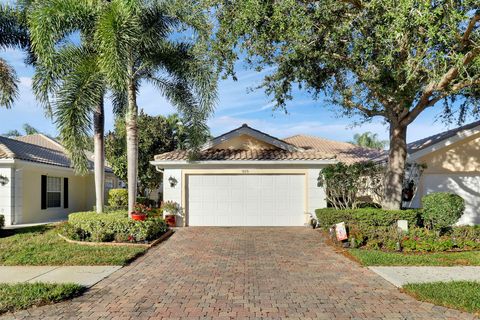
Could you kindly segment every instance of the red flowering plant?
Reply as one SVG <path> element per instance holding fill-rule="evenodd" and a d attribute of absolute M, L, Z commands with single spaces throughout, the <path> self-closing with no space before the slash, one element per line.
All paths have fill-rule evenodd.
<path fill-rule="evenodd" d="M 142 215 L 149 216 L 152 212 L 152 208 L 149 207 L 145 205 L 141 204 L 136 204 L 134 208 L 134 212 L 133 213 L 137 215 Z"/>

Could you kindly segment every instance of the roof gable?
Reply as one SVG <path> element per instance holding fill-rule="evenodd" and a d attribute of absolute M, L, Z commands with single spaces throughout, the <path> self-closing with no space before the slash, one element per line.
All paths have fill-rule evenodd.
<path fill-rule="evenodd" d="M 442 132 L 438 134 L 427 137 L 408 144 L 407 148 L 409 157 L 412 161 L 419 158 L 429 153 L 442 149 L 462 140 L 469 138 L 477 134 L 480 134 L 480 120 L 451 130 Z"/>
<path fill-rule="evenodd" d="M 12 139 L 23 142 L 32 144 L 46 148 L 63 152 L 65 151 L 63 147 L 58 141 L 43 134 L 39 133 L 35 134 L 29 135 L 24 136 L 12 137 Z"/>
<path fill-rule="evenodd" d="M 289 143 L 250 127 L 246 124 L 243 124 L 242 126 L 215 138 L 208 142 L 202 147 L 202 151 L 211 150 L 231 150 L 235 149 L 246 150 L 281 150 L 289 152 L 301 151 L 301 149 Z"/>

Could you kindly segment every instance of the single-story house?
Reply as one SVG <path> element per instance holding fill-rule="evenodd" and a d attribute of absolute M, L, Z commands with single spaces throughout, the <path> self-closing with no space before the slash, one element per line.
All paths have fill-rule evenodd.
<path fill-rule="evenodd" d="M 151 163 L 163 172 L 164 188 L 163 195 L 165 201 L 175 201 L 180 205 L 184 213 L 184 218 L 178 225 L 191 226 L 302 226 L 308 222 L 308 213 L 314 213 L 314 209 L 326 207 L 324 190 L 317 182 L 321 169 L 328 165 L 341 161 L 348 163 L 367 160 L 380 156 L 380 151 L 360 147 L 347 143 L 333 141 L 311 136 L 297 135 L 282 140 L 245 125 L 217 137 L 206 143 L 195 161 L 190 161 L 188 152 L 179 150 L 156 155 Z"/>
<path fill-rule="evenodd" d="M 408 145 L 408 161 L 427 165 L 419 181 L 416 194 L 411 203 L 411 207 L 421 207 L 421 197 L 432 192 L 451 192 L 462 196 L 466 205 L 465 213 L 457 223 L 462 224 L 480 224 L 480 120 L 464 126 L 419 140 Z"/>
<path fill-rule="evenodd" d="M 63 146 L 56 140 L 41 134 L 35 134 L 26 136 L 10 138 L 0 136 L 0 214 L 4 216 L 6 226 L 21 224 L 55 221 L 66 219 L 69 213 L 79 211 L 91 210 L 95 204 L 95 193 L 93 171 L 84 176 L 75 175 L 71 162 Z M 105 168 L 105 189 L 109 189 L 119 187 L 120 181 L 113 173 L 110 167 Z M 88 159 L 93 159 L 92 154 L 87 152 Z M 93 162 L 89 161 L 92 169 Z"/>

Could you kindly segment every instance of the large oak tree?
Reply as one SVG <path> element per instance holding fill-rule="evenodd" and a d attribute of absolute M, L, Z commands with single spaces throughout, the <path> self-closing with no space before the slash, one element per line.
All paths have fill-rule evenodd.
<path fill-rule="evenodd" d="M 478 0 L 435 0 L 431 1 L 409 0 L 324 0 L 320 1 L 298 0 L 207 0 L 213 7 L 218 19 L 218 32 L 215 39 L 215 51 L 227 74 L 234 74 L 234 64 L 238 57 L 244 57 L 255 68 L 272 70 L 264 79 L 263 86 L 268 94 L 272 95 L 280 108 L 285 108 L 288 100 L 292 98 L 292 87 L 297 84 L 309 91 L 317 98 L 326 97 L 348 115 L 359 115 L 367 119 L 374 117 L 383 117 L 390 127 L 390 146 L 383 204 L 385 208 L 394 209 L 400 207 L 406 157 L 406 136 L 408 126 L 426 109 L 435 108 L 450 120 L 456 115 L 461 122 L 470 111 L 477 112 L 480 94 L 480 12 Z"/>

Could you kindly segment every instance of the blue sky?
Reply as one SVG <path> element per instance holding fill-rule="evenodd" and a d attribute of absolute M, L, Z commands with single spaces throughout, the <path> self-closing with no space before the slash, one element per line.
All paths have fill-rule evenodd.
<path fill-rule="evenodd" d="M 219 97 L 214 116 L 210 119 L 209 124 L 213 135 L 218 135 L 246 123 L 255 128 L 275 136 L 282 138 L 296 134 L 303 134 L 314 135 L 336 140 L 346 141 L 350 140 L 354 134 L 369 131 L 376 133 L 383 139 L 388 139 L 388 128 L 380 118 L 361 126 L 352 126 L 354 120 L 347 118 L 339 118 L 333 107 L 326 107 L 325 102 L 313 100 L 307 93 L 296 90 L 293 99 L 287 106 L 290 113 L 286 114 L 282 111 L 272 111 L 272 104 L 269 97 L 261 90 L 248 90 L 259 84 L 264 74 L 243 68 L 239 63 L 238 74 L 238 81 L 228 80 L 220 80 L 219 85 Z M 51 119 L 45 117 L 43 111 L 35 100 L 31 88 L 31 79 L 34 69 L 24 64 L 24 54 L 17 50 L 0 51 L 0 57 L 4 58 L 15 67 L 20 79 L 19 92 L 19 97 L 12 109 L 0 109 L 0 133 L 15 129 L 21 129 L 22 123 L 27 123 L 48 134 L 55 136 L 57 131 Z M 144 84 L 141 89 L 138 101 L 140 107 L 147 113 L 153 115 L 161 114 L 166 115 L 174 112 L 174 108 L 150 85 Z M 413 141 L 446 130 L 445 125 L 439 121 L 435 121 L 436 110 L 430 110 L 418 118 L 409 128 L 407 141 Z M 106 129 L 111 129 L 113 125 L 113 117 L 109 108 L 107 108 Z"/>

